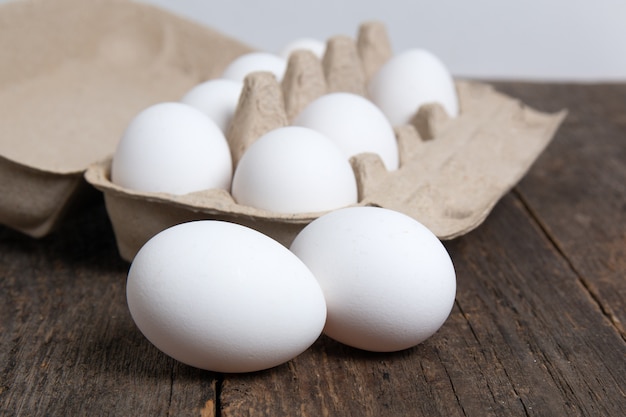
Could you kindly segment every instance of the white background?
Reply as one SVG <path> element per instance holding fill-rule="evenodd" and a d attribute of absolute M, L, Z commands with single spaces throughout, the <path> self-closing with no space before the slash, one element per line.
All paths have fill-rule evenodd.
<path fill-rule="evenodd" d="M 301 37 L 313 37 L 323 40 L 336 34 L 355 35 L 360 21 L 379 20 L 386 24 L 395 52 L 415 47 L 428 48 L 441 58 L 456 76 L 480 78 L 581 81 L 626 81 L 626 0 L 448 0 L 320 0 L 308 1 L 282 0 L 231 0 L 227 1 L 191 0 L 141 0 L 158 5 L 198 21 L 260 49 L 277 52 L 290 40 Z"/>
<path fill-rule="evenodd" d="M 277 53 L 288 41 L 301 37 L 313 37 L 324 40 L 333 35 L 355 35 L 360 22 L 378 19 L 386 24 L 395 52 L 415 47 L 430 49 L 445 62 L 455 76 L 476 78 L 560 81 L 626 81 L 626 0 L 358 0 L 319 0 L 309 1 L 283 0 L 141 0 L 161 7 L 209 26 L 256 48 Z"/>

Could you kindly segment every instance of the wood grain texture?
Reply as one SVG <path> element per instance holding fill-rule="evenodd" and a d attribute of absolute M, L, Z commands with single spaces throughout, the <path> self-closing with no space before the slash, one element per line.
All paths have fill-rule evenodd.
<path fill-rule="evenodd" d="M 409 350 L 388 354 L 376 354 L 352 349 L 323 336 L 298 358 L 268 371 L 239 375 L 221 375 L 184 366 L 160 353 L 136 329 L 127 310 L 124 285 L 128 264 L 120 260 L 111 227 L 101 202 L 69 220 L 58 232 L 38 241 L 0 227 L 0 416 L 104 415 L 171 416 L 593 416 L 626 416 L 626 345 L 624 327 L 626 316 L 626 224 L 626 85 L 586 85 L 499 83 L 497 88 L 545 112 L 568 108 L 569 115 L 552 143 L 513 192 L 500 201 L 484 224 L 470 234 L 446 243 L 457 270 L 458 286 L 455 308 L 441 330 L 423 344 Z"/>
<path fill-rule="evenodd" d="M 609 416 L 626 414 L 623 388 L 626 384 L 625 347 L 619 334 L 603 314 L 569 265 L 527 214 L 523 205 L 512 196 L 507 196 L 496 209 L 487 223 L 471 235 L 447 244 L 458 273 L 457 302 L 449 320 L 435 336 L 416 348 L 394 354 L 373 354 L 350 349 L 324 338 L 306 353 L 288 364 L 265 373 L 225 379 L 222 389 L 223 416 L 254 415 L 272 415 L 449 416 L 505 416 L 588 415 Z"/>
<path fill-rule="evenodd" d="M 116 251 L 112 233 L 104 208 L 95 207 L 76 218 L 52 235 L 42 240 L 33 240 L 6 229 L 0 229 L 0 293 L 2 297 L 0 308 L 0 415 L 40 416 L 123 415 L 156 416 L 160 415 L 197 416 L 208 401 L 215 401 L 215 375 L 178 364 L 155 349 L 136 329 L 129 315 L 125 300 L 125 281 L 128 264 L 122 261 Z"/>
<path fill-rule="evenodd" d="M 626 339 L 626 108 L 626 86 L 612 84 L 581 87 L 567 84 L 544 86 L 541 92 L 524 84 L 501 85 L 502 90 L 546 111 L 556 107 L 559 97 L 570 96 L 567 104 L 571 114 L 552 144 L 541 157 L 536 167 L 518 186 L 519 195 L 532 214 L 541 224 L 544 231 L 566 258 L 603 311 Z"/>

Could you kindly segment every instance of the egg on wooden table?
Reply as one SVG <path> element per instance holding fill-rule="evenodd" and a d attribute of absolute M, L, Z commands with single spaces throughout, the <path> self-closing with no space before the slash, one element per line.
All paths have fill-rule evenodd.
<path fill-rule="evenodd" d="M 396 170 L 399 166 L 399 159 L 398 146 L 393 128 L 382 111 L 366 98 L 355 94 L 343 92 L 337 92 L 324 95 L 314 100 L 305 107 L 292 122 L 293 125 L 305 127 L 319 131 L 334 141 L 343 151 L 347 159 L 360 153 L 371 152 L 380 156 L 387 170 Z"/>
<path fill-rule="evenodd" d="M 363 350 L 386 352 L 402 350 L 417 345 L 431 336 L 443 325 L 453 306 L 456 289 L 456 276 L 452 262 L 444 246 L 432 232 L 411 217 L 389 209 L 374 207 L 350 207 L 328 213 L 311 222 L 297 235 L 290 248 L 310 269 L 320 284 L 327 303 L 327 321 L 323 333 L 338 341 Z"/>
<path fill-rule="evenodd" d="M 243 86 L 243 82 L 226 79 L 212 79 L 197 85 L 190 90 L 181 98 L 180 102 L 193 106 L 205 114 L 219 126 L 222 131 L 226 134 L 237 107 Z"/>
<path fill-rule="evenodd" d="M 181 103 L 167 102 L 153 105 L 140 112 L 129 124 L 117 146 L 111 163 L 111 179 L 113 183 L 129 189 L 146 192 L 160 192 L 178 195 L 213 188 L 229 189 L 232 178 L 232 161 L 227 141 L 223 133 L 217 125 L 203 113 L 191 106 Z"/>
<path fill-rule="evenodd" d="M 129 270 L 126 290 L 128 306 L 133 320 L 147 339 L 164 353 L 183 363 L 199 368 L 219 372 L 235 373 L 256 371 L 273 367 L 288 361 L 306 350 L 320 335 L 326 318 L 325 300 L 318 283 L 306 266 L 284 246 L 259 232 L 236 224 L 213 220 L 205 220 L 181 224 L 162 231 L 147 242 L 136 255 Z"/>
<path fill-rule="evenodd" d="M 453 78 L 441 60 L 429 51 L 422 49 L 410 49 L 391 58 L 379 69 L 369 82 L 368 87 L 370 98 L 383 112 L 394 126 L 408 123 L 418 110 L 421 105 L 429 103 L 439 103 L 451 117 L 456 117 L 459 112 L 458 98 Z"/>
<path fill-rule="evenodd" d="M 235 170 L 232 185 L 232 196 L 240 204 L 278 213 L 322 212 L 354 204 L 358 199 L 356 178 L 349 162 L 335 143 L 319 132 L 304 127 L 288 126 L 269 131 L 256 140 L 244 153 Z"/>

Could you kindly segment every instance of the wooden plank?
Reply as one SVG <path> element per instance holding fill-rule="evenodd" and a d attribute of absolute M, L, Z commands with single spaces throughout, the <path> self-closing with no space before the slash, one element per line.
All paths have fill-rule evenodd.
<path fill-rule="evenodd" d="M 536 166 L 518 187 L 520 195 L 546 232 L 568 259 L 581 281 L 621 333 L 626 339 L 626 86 L 609 84 L 588 86 L 548 85 L 540 89 L 523 84 L 508 84 L 500 87 L 509 93 L 519 96 L 526 102 L 547 111 L 556 106 L 547 97 L 571 97 L 567 104 L 571 112 L 551 145 L 537 162 Z"/>
<path fill-rule="evenodd" d="M 137 331 L 129 315 L 125 300 L 125 278 L 128 265 L 119 259 L 104 209 L 100 207 L 88 212 L 50 237 L 39 241 L 25 237 L 4 228 L 0 229 L 0 346 L 0 415 L 130 415 L 199 415 L 201 410 L 215 403 L 215 375 L 180 365 L 159 352 Z"/>
<path fill-rule="evenodd" d="M 530 219 L 521 203 L 509 195 L 480 229 L 467 236 L 447 244 L 458 272 L 459 285 L 456 305 L 449 320 L 435 336 L 416 348 L 394 354 L 376 354 L 357 351 L 323 338 L 311 349 L 290 363 L 264 373 L 226 377 L 221 390 L 223 416 L 296 415 L 429 416 L 626 415 L 626 402 L 620 387 L 626 385 L 624 359 L 626 346 L 598 308 L 567 263 Z"/>
<path fill-rule="evenodd" d="M 547 238 L 541 235 L 537 224 L 524 225 L 524 206 L 510 195 L 504 203 L 511 201 L 516 210 L 499 210 L 488 227 L 483 228 L 478 244 L 459 241 L 465 251 L 474 252 L 469 257 L 471 271 L 478 271 L 478 279 L 468 279 L 469 286 L 461 289 L 458 295 L 459 303 L 482 347 L 492 352 L 511 380 L 527 415 L 623 415 L 626 411 L 626 400 L 623 391 L 626 381 L 626 345 L 610 322 L 602 313 L 569 264 Z"/>

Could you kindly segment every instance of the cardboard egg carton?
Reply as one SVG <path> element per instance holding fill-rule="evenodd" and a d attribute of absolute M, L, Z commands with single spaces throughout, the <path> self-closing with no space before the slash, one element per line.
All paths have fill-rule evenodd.
<path fill-rule="evenodd" d="M 19 121 L 2 127 L 0 170 L 3 180 L 0 186 L 0 222 L 37 237 L 46 234 L 84 187 L 83 172 L 87 182 L 103 192 L 121 256 L 129 261 L 149 238 L 171 225 L 198 219 L 217 219 L 238 223 L 258 230 L 287 245 L 304 226 L 323 213 L 275 213 L 237 204 L 226 190 L 206 190 L 185 195 L 147 193 L 124 189 L 110 181 L 111 155 L 126 126 L 141 109 L 161 101 L 176 101 L 195 84 L 219 76 L 228 63 L 251 48 L 227 37 L 153 7 L 120 0 L 58 0 L 54 2 L 28 1 L 0 8 L 0 33 L 10 33 L 22 52 L 7 57 L 6 35 L 0 36 L 0 62 L 18 62 L 11 74 L 0 74 L 0 106 Z M 422 106 L 409 125 L 396 127 L 401 165 L 397 171 L 387 172 L 378 155 L 361 154 L 351 159 L 358 185 L 360 205 L 375 205 L 403 212 L 422 222 L 442 239 L 450 239 L 469 232 L 483 221 L 497 201 L 519 181 L 553 136 L 566 113 L 548 114 L 538 112 L 482 83 L 457 81 L 461 114 L 452 120 L 438 104 Z M 286 73 L 281 83 L 267 73 L 252 73 L 246 78 L 240 102 L 227 136 L 235 164 L 248 146 L 260 135 L 272 129 L 286 125 L 310 102 L 326 92 L 345 91 L 366 96 L 367 79 L 393 54 L 383 24 L 364 23 L 355 39 L 343 35 L 328 39 L 325 56 L 320 60 L 309 52 L 299 51 L 291 55 Z M 26 53 L 45 46 L 44 54 Z"/>
<path fill-rule="evenodd" d="M 423 223 L 442 239 L 450 239 L 468 232 L 480 224 L 495 204 L 522 176 L 551 139 L 564 114 L 546 115 L 533 110 L 483 84 L 457 82 L 462 115 L 452 120 L 438 104 L 422 106 L 409 125 L 396 127 L 401 163 L 399 170 L 388 172 L 377 154 L 363 154 L 351 159 L 359 190 L 359 205 L 381 206 L 408 214 Z M 341 91 L 367 96 L 367 80 L 392 54 L 383 25 L 374 22 L 362 24 L 355 40 L 343 35 L 328 39 L 325 56 L 320 60 L 310 52 L 298 51 L 291 55 L 284 78 L 280 83 L 270 73 L 252 73 L 245 79 L 243 91 L 227 137 L 235 166 L 249 145 L 266 132 L 287 125 L 309 102 L 326 93 Z M 91 166 L 86 179 L 105 193 L 107 208 L 113 222 L 122 256 L 130 260 L 147 239 L 168 226 L 196 219 L 217 219 L 235 222 L 254 228 L 288 245 L 303 227 L 322 213 L 279 214 L 237 204 L 228 192 L 221 190 L 207 190 L 180 196 L 126 190 L 110 182 L 110 160 Z"/>

